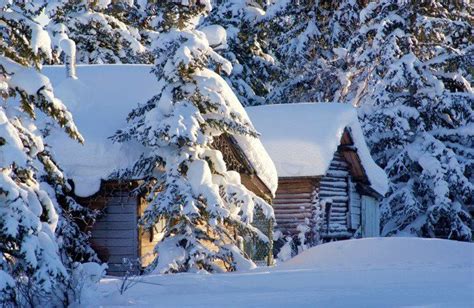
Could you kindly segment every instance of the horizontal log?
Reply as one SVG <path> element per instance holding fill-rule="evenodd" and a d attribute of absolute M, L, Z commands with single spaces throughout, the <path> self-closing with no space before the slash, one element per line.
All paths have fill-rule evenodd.
<path fill-rule="evenodd" d="M 279 188 L 290 187 L 295 187 L 306 188 L 314 186 L 317 182 L 299 181 L 291 181 L 287 182 L 283 181 L 280 177 L 279 182 Z"/>
<path fill-rule="evenodd" d="M 315 210 L 312 208 L 308 208 L 304 207 L 302 208 L 281 208 L 275 208 L 274 210 L 275 214 L 283 214 L 288 213 L 286 214 L 297 213 L 311 213 Z"/>
<path fill-rule="evenodd" d="M 336 202 L 343 203 L 347 204 L 348 198 L 349 200 L 348 196 L 331 196 L 326 198 L 327 199 L 332 199 L 333 203 L 338 203 Z M 322 197 L 321 199 L 323 200 Z"/>
<path fill-rule="evenodd" d="M 344 218 L 333 218 L 333 216 L 330 220 L 330 224 L 332 224 L 340 226 L 345 226 L 346 229 L 347 227 L 347 220 L 344 216 Z"/>
<path fill-rule="evenodd" d="M 306 193 L 279 193 L 277 192 L 275 199 L 293 199 L 297 198 L 302 199 L 311 199 L 313 195 L 313 193 L 312 192 Z"/>
<path fill-rule="evenodd" d="M 322 181 L 320 185 L 320 189 L 324 188 L 325 187 L 331 188 L 332 187 L 343 188 L 347 188 L 347 183 L 345 182 L 333 182 L 326 180 L 324 181 Z"/>
<path fill-rule="evenodd" d="M 277 191 L 275 192 L 278 194 L 286 193 L 287 194 L 309 193 L 313 192 L 315 188 L 314 186 L 308 187 L 300 187 L 296 186 L 294 187 L 278 187 Z"/>
<path fill-rule="evenodd" d="M 347 194 L 347 189 L 343 188 L 333 187 L 319 187 L 318 190 L 318 194 L 323 193 L 340 192 Z"/>
<path fill-rule="evenodd" d="M 347 212 L 331 212 L 331 215 L 329 216 L 334 217 L 344 217 L 344 219 L 347 215 Z"/>
<path fill-rule="evenodd" d="M 349 166 L 347 163 L 340 161 L 333 161 L 330 165 L 329 170 L 333 170 L 337 169 L 344 170 L 348 170 Z"/>
<path fill-rule="evenodd" d="M 319 196 L 320 198 L 323 197 L 340 196 L 346 196 L 348 195 L 346 191 L 330 191 L 324 190 L 319 192 Z"/>
<path fill-rule="evenodd" d="M 283 220 L 279 222 L 280 225 L 287 226 L 290 224 L 293 226 L 301 225 L 306 224 L 306 222 L 303 218 L 303 220 Z"/>
<path fill-rule="evenodd" d="M 288 209 L 288 210 L 293 209 L 297 209 L 306 210 L 306 209 L 310 210 L 314 208 L 312 205 L 305 206 L 303 205 L 299 206 L 295 205 L 279 205 L 274 207 L 274 211 L 277 212 L 281 209 L 285 210 Z"/>
<path fill-rule="evenodd" d="M 346 170 L 334 170 L 330 168 L 326 174 L 325 176 L 340 177 L 348 177 L 350 173 Z"/>
<path fill-rule="evenodd" d="M 312 201 L 304 200 L 275 200 L 275 202 L 273 204 L 274 207 L 287 206 L 313 206 L 313 202 Z"/>
<path fill-rule="evenodd" d="M 319 177 L 306 177 L 298 176 L 296 177 L 279 177 L 279 182 L 284 183 L 290 183 L 299 182 L 312 183 L 316 182 L 321 178 Z"/>
<path fill-rule="evenodd" d="M 334 213 L 345 213 L 349 210 L 346 208 L 331 208 L 331 212 Z"/>
<path fill-rule="evenodd" d="M 280 228 L 297 227 L 297 226 L 306 223 L 303 221 L 284 221 L 278 222 L 277 220 L 277 226 Z"/>
<path fill-rule="evenodd" d="M 283 199 L 285 200 L 279 199 L 275 199 L 273 203 L 276 207 L 277 206 L 281 204 L 312 204 L 312 200 L 308 199 Z"/>
<path fill-rule="evenodd" d="M 338 169 L 329 169 L 325 175 L 320 179 L 323 180 L 327 178 L 333 178 L 347 181 L 349 177 L 349 173 L 350 174 L 347 169 L 341 170 L 340 168 Z"/>
<path fill-rule="evenodd" d="M 312 218 L 313 215 L 310 213 L 296 213 L 292 214 L 277 214 L 276 216 L 277 222 L 281 220 L 290 219 L 299 219 Z"/>

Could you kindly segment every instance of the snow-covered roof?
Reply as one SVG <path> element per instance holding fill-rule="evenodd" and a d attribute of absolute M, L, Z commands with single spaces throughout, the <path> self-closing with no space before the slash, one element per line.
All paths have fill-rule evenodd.
<path fill-rule="evenodd" d="M 268 105 L 246 108 L 247 112 L 256 128 L 261 135 L 261 140 L 276 166 L 279 177 L 318 176 L 326 174 L 332 159 L 340 144 L 345 128 L 349 128 L 358 154 L 372 188 L 382 195 L 387 191 L 388 184 L 385 172 L 373 161 L 363 135 L 356 111 L 351 105 L 334 103 L 303 103 L 299 104 Z"/>
<path fill-rule="evenodd" d="M 61 99 L 72 113 L 76 124 L 85 139 L 85 144 L 81 145 L 67 137 L 65 133 L 53 130 L 46 140 L 52 147 L 56 158 L 68 177 L 75 182 L 75 193 L 79 196 L 90 196 L 99 190 L 102 179 L 106 179 L 118 168 L 130 167 L 144 150 L 140 144 L 132 143 L 121 144 L 113 143 L 109 138 L 119 129 L 125 127 L 128 113 L 139 103 L 143 104 L 153 96 L 157 94 L 157 81 L 155 75 L 151 73 L 151 66 L 147 65 L 77 65 L 77 79 L 66 78 L 66 70 L 64 66 L 45 66 L 42 71 L 50 80 L 54 87 L 56 96 Z M 237 137 L 237 143 L 245 154 L 256 171 L 257 175 L 274 194 L 276 190 L 278 181 L 275 167 L 260 141 L 250 137 Z M 237 104 L 238 112 L 246 115 L 244 108 Z"/>

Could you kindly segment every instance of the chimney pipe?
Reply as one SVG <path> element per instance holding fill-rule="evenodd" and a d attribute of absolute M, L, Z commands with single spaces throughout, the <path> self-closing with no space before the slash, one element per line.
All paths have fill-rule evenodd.
<path fill-rule="evenodd" d="M 62 50 L 64 53 L 64 61 L 66 68 L 66 73 L 68 78 L 77 79 L 76 72 L 76 45 L 74 41 L 68 38 L 60 40 L 60 46 Z"/>

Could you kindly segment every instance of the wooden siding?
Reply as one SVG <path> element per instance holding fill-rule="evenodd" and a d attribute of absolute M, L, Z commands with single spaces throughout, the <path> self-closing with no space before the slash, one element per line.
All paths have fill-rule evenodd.
<path fill-rule="evenodd" d="M 297 226 L 308 222 L 312 225 L 314 206 L 316 199 L 316 188 L 320 179 L 316 177 L 299 177 L 297 178 L 279 178 L 279 184 L 273 204 L 277 223 L 276 228 L 285 234 L 294 235 L 298 234 Z"/>
<path fill-rule="evenodd" d="M 78 198 L 80 203 L 94 209 L 102 210 L 103 214 L 92 227 L 91 232 L 91 245 L 95 250 L 102 261 L 107 262 L 109 267 L 107 273 L 111 275 L 122 275 L 126 272 L 122 262 L 124 258 L 134 261 L 138 259 L 138 246 L 137 213 L 138 198 L 130 193 L 133 189 L 133 184 L 128 183 L 122 184 L 115 182 L 106 182 L 101 185 L 101 190 L 93 196 L 88 198 Z"/>

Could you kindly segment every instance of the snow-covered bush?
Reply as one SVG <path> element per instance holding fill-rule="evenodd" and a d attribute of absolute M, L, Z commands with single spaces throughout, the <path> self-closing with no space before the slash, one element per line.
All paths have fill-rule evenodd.
<path fill-rule="evenodd" d="M 158 94 L 146 103 L 132 111 L 129 116 L 129 126 L 115 135 L 115 141 L 136 140 L 145 146 L 146 150 L 133 168 L 123 173 L 125 178 L 131 175 L 143 178 L 150 192 L 147 199 L 149 205 L 141 220 L 145 228 L 150 228 L 162 218 L 166 223 L 164 238 L 156 247 L 157 258 L 151 266 L 162 273 L 189 271 L 230 271 L 254 266 L 253 262 L 245 257 L 238 240 L 240 236 L 258 237 L 264 241 L 268 241 L 267 237 L 251 225 L 255 210 L 262 210 L 267 218 L 273 218 L 272 207 L 243 186 L 238 173 L 227 169 L 221 152 L 213 148 L 213 142 L 217 137 L 246 136 L 256 138 L 257 134 L 234 93 L 220 76 L 208 68 L 211 64 L 229 74 L 232 68 L 231 64 L 211 48 L 205 34 L 195 29 L 198 18 L 211 9 L 209 1 L 169 1 L 158 2 L 163 14 L 161 27 L 164 31 L 156 42 L 156 59 L 154 71 L 158 80 Z"/>

